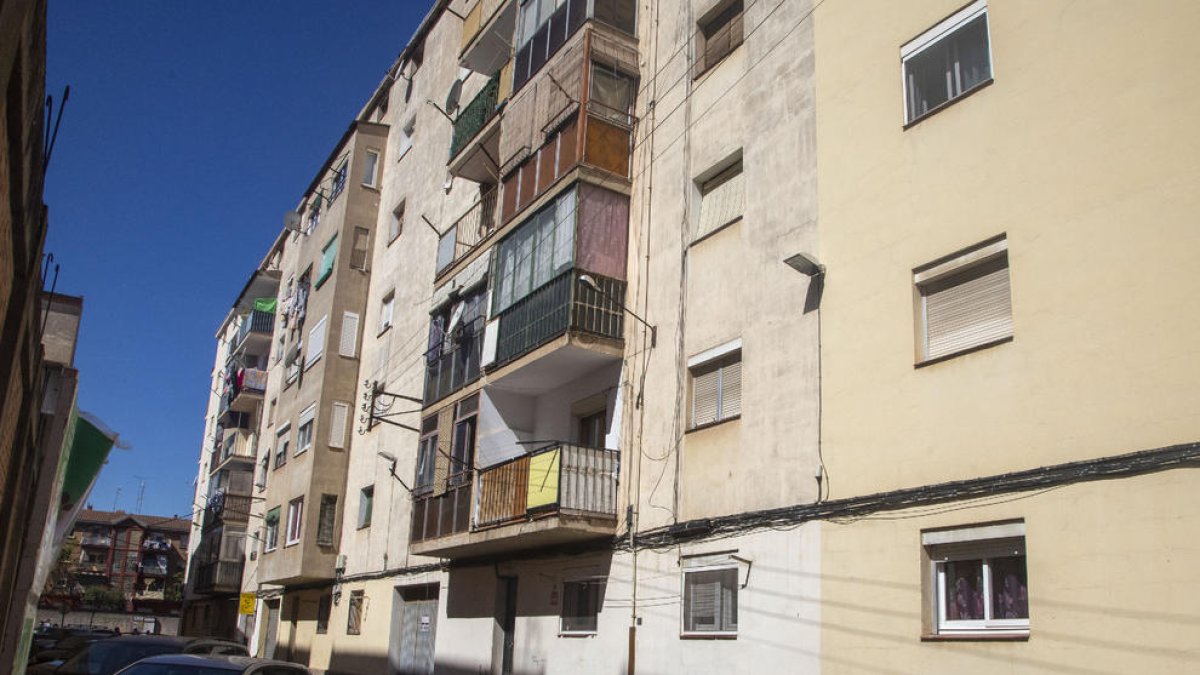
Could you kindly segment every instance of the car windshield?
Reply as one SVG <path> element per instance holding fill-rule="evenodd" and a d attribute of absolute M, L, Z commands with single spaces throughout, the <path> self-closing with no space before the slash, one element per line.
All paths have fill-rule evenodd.
<path fill-rule="evenodd" d="M 180 647 L 170 644 L 158 643 L 142 644 L 131 642 L 101 641 L 92 644 L 86 649 L 64 663 L 55 673 L 66 675 L 111 675 L 120 669 L 134 662 L 147 657 L 162 654 L 177 653 L 181 651 Z"/>
<path fill-rule="evenodd" d="M 135 665 L 123 671 L 121 675 L 228 675 L 241 672 L 240 668 L 232 666 L 228 668 L 205 665 L 144 663 Z"/>

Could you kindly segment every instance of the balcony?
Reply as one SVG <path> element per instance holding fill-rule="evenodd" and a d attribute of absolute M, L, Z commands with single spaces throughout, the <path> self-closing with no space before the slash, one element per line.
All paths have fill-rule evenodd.
<path fill-rule="evenodd" d="M 477 379 L 480 374 L 481 349 L 485 324 L 483 318 L 478 316 L 463 320 L 460 327 L 450 329 L 450 335 L 438 340 L 434 346 L 426 352 L 426 373 L 424 395 L 424 403 L 428 405 L 441 399 Z"/>
<path fill-rule="evenodd" d="M 160 601 L 165 600 L 165 591 L 161 589 L 156 590 L 140 590 L 135 593 L 134 599 L 139 600 L 155 600 Z"/>
<path fill-rule="evenodd" d="M 471 489 L 467 484 L 436 499 L 445 498 L 446 518 L 439 512 L 436 524 L 448 523 L 448 527 L 418 528 L 414 511 L 413 553 L 450 558 L 462 558 L 570 543 L 614 536 L 616 526 L 618 469 L 618 453 L 611 450 L 557 444 L 476 472 L 469 529 L 462 515 L 462 491 Z M 422 526 L 429 520 L 426 509 Z"/>
<path fill-rule="evenodd" d="M 511 44 L 516 26 L 516 19 L 519 2 L 507 0 L 479 0 L 466 15 L 463 25 L 463 35 L 462 52 L 460 61 L 461 65 L 479 73 L 489 74 L 494 72 L 509 58 L 512 48 Z"/>
<path fill-rule="evenodd" d="M 169 540 L 162 538 L 148 538 L 143 540 L 142 545 L 143 550 L 147 551 L 162 552 L 167 552 L 172 548 Z"/>
<path fill-rule="evenodd" d="M 497 116 L 507 99 L 504 85 L 510 72 L 507 67 L 496 72 L 470 102 L 461 108 L 454 122 L 449 163 L 451 173 L 475 182 L 484 183 L 497 181 L 500 126 Z"/>
<path fill-rule="evenodd" d="M 256 459 L 257 445 L 257 435 L 241 428 L 226 429 L 223 440 L 218 436 L 212 454 L 212 460 L 210 464 L 210 473 L 214 473 L 224 468 L 232 460 L 239 460 L 243 462 L 252 462 Z"/>
<path fill-rule="evenodd" d="M 144 576 L 165 577 L 168 573 L 168 565 L 164 562 L 144 562 L 139 565 L 139 572 Z"/>
<path fill-rule="evenodd" d="M 202 523 L 202 529 L 206 530 L 217 525 L 228 522 L 244 523 L 248 521 L 253 498 L 248 495 L 226 494 L 219 491 L 210 498 L 204 512 Z"/>
<path fill-rule="evenodd" d="M 436 271 L 438 278 L 456 262 L 462 259 L 485 242 L 496 230 L 498 224 L 497 215 L 497 190 L 493 188 L 484 194 L 443 234 L 438 246 Z"/>
<path fill-rule="evenodd" d="M 234 412 L 253 413 L 262 400 L 266 390 L 268 375 L 267 371 L 255 368 L 238 368 L 233 374 L 228 409 Z"/>
<path fill-rule="evenodd" d="M 84 562 L 78 564 L 75 568 L 75 574 L 92 575 L 109 576 L 109 565 L 106 563 Z"/>
<path fill-rule="evenodd" d="M 194 588 L 196 593 L 235 593 L 240 592 L 244 567 L 244 562 L 222 560 L 195 566 Z"/>
<path fill-rule="evenodd" d="M 109 548 L 112 544 L 112 538 L 110 535 L 92 534 L 84 534 L 81 538 L 81 545 L 88 547 L 98 547 Z"/>
<path fill-rule="evenodd" d="M 266 353 L 269 349 L 274 327 L 275 313 L 255 309 L 249 312 L 243 320 L 239 328 L 235 341 L 234 351 L 248 350 L 257 353 Z"/>
<path fill-rule="evenodd" d="M 472 492 L 470 482 L 463 485 L 453 486 L 440 495 L 415 498 L 413 503 L 412 522 L 410 533 L 410 541 L 414 544 L 469 531 Z"/>
<path fill-rule="evenodd" d="M 595 274 L 589 274 L 605 294 L 598 293 L 579 279 L 587 272 L 577 269 L 572 269 L 560 275 L 510 306 L 499 315 L 495 359 L 492 368 L 498 368 L 565 334 L 573 333 L 609 339 L 617 343 L 623 340 L 624 318 L 622 307 L 626 286 L 624 282 Z"/>

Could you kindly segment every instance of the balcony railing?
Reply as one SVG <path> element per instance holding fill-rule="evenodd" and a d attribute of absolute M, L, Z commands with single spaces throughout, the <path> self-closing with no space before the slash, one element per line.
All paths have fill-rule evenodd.
<path fill-rule="evenodd" d="M 205 510 L 202 525 L 203 530 L 224 522 L 236 522 L 243 523 L 248 521 L 252 501 L 252 497 L 247 495 L 227 494 L 221 494 L 212 496 Z"/>
<path fill-rule="evenodd" d="M 84 534 L 81 539 L 82 546 L 101 547 L 110 547 L 112 543 L 112 538 L 108 535 Z"/>
<path fill-rule="evenodd" d="M 164 564 L 152 563 L 142 563 L 139 567 L 142 575 L 147 576 L 166 576 L 168 572 L 168 566 Z"/>
<path fill-rule="evenodd" d="M 78 564 L 75 569 L 76 574 L 99 575 L 103 575 L 107 576 L 109 572 L 109 567 L 108 563 L 96 563 L 84 562 Z"/>
<path fill-rule="evenodd" d="M 498 100 L 500 85 L 500 74 L 498 71 L 487 83 L 471 102 L 461 109 L 454 122 L 450 156 L 451 160 L 472 140 L 495 115 L 499 111 Z"/>
<path fill-rule="evenodd" d="M 622 340 L 624 316 L 622 310 L 625 292 L 625 282 L 573 269 L 560 275 L 501 312 L 496 357 L 497 366 L 509 362 L 569 330 Z M 597 282 L 603 295 L 578 279 L 585 273 Z"/>
<path fill-rule="evenodd" d="M 244 562 L 238 561 L 217 561 L 196 566 L 194 587 L 196 591 L 201 593 L 217 591 L 235 591 L 240 590 L 244 567 Z"/>
<path fill-rule="evenodd" d="M 267 337 L 269 339 L 273 332 L 275 317 L 273 313 L 266 312 L 258 310 L 252 310 L 244 319 L 239 329 L 235 344 L 240 348 L 245 342 L 248 337 L 253 334 Z"/>
<path fill-rule="evenodd" d="M 145 539 L 142 543 L 142 549 L 149 551 L 157 551 L 164 552 L 169 551 L 171 546 L 169 541 L 156 539 Z"/>
<path fill-rule="evenodd" d="M 474 528 L 484 528 L 553 513 L 616 517 L 618 453 L 610 450 L 558 444 L 478 472 Z"/>
<path fill-rule="evenodd" d="M 267 386 L 268 372 L 255 368 L 238 368 L 232 374 L 232 382 L 229 396 L 228 409 L 238 412 L 252 412 L 255 406 L 265 393 Z"/>
<path fill-rule="evenodd" d="M 165 600 L 165 590 L 140 590 L 135 593 L 135 599 L 144 600 Z"/>
<path fill-rule="evenodd" d="M 486 193 L 443 234 L 438 248 L 437 273 L 439 274 L 456 261 L 462 259 L 495 232 L 498 224 L 497 217 L 497 190 L 493 189 Z"/>
<path fill-rule="evenodd" d="M 413 503 L 412 522 L 409 539 L 414 543 L 467 531 L 470 524 L 472 490 L 469 482 L 464 484 L 451 487 L 444 493 L 436 496 L 415 498 Z"/>
<path fill-rule="evenodd" d="M 481 317 L 464 324 L 452 338 L 453 348 L 446 352 L 440 343 L 426 353 L 426 377 L 424 395 L 425 405 L 430 404 L 459 389 L 480 376 L 481 345 L 483 340 L 484 321 Z"/>

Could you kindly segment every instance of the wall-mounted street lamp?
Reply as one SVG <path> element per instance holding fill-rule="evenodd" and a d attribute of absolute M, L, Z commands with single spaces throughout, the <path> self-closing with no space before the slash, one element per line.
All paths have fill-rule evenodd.
<path fill-rule="evenodd" d="M 392 478 L 399 482 L 405 490 L 411 493 L 412 489 L 396 474 L 397 459 L 394 455 L 388 452 L 380 450 L 381 451 L 377 451 L 378 456 L 389 462 L 389 472 Z"/>
<path fill-rule="evenodd" d="M 651 349 L 655 348 L 656 344 L 657 328 L 635 313 L 626 307 L 624 303 L 610 295 L 601 289 L 596 280 L 589 275 L 583 273 L 578 280 L 600 295 L 608 299 L 618 305 L 620 309 L 634 318 L 650 329 L 651 335 Z"/>
<path fill-rule="evenodd" d="M 800 273 L 810 277 L 817 277 L 825 275 L 826 267 L 809 254 L 801 252 L 787 258 L 783 262 Z"/>

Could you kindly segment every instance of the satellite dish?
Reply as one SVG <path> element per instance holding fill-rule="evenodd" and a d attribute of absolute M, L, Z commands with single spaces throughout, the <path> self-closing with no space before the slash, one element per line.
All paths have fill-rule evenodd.
<path fill-rule="evenodd" d="M 284 216 L 284 222 L 285 230 L 299 232 L 301 229 L 301 215 L 296 211 L 287 211 Z"/>
<path fill-rule="evenodd" d="M 447 96 L 445 107 L 446 113 L 451 114 L 458 109 L 462 93 L 463 79 L 456 79 L 452 85 Z"/>

